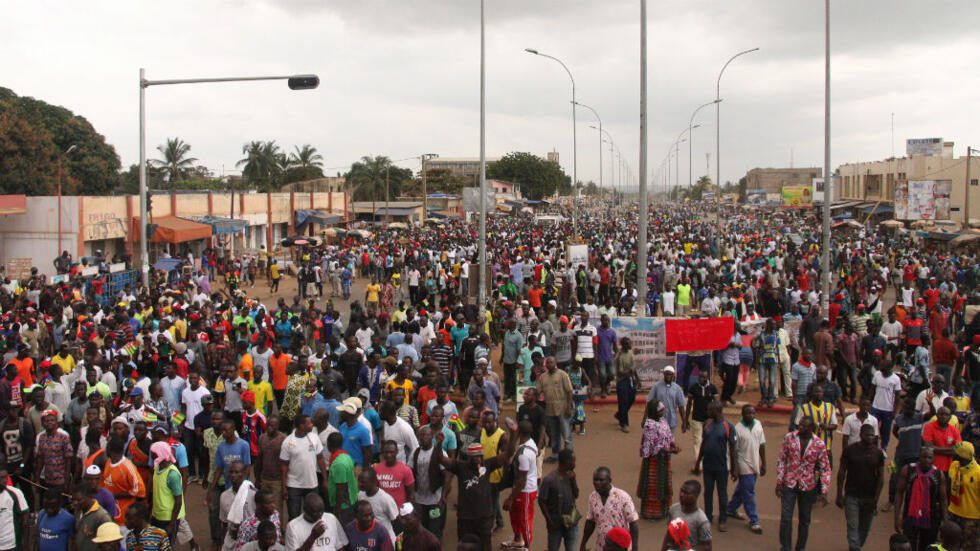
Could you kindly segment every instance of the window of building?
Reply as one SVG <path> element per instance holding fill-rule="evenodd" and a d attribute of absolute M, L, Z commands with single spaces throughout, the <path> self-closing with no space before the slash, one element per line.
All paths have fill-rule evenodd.
<path fill-rule="evenodd" d="M 881 191 L 881 175 L 871 175 L 869 174 L 865 176 L 865 189 L 866 195 L 879 196 Z"/>

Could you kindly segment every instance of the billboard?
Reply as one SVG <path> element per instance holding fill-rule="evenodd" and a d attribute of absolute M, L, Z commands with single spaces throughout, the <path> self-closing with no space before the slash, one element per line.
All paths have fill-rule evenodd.
<path fill-rule="evenodd" d="M 576 244 L 568 243 L 566 257 L 568 260 L 568 266 L 576 268 L 580 265 L 589 266 L 589 248 L 587 244 Z"/>
<path fill-rule="evenodd" d="M 896 219 L 905 220 L 948 220 L 950 213 L 950 195 L 952 187 L 952 180 L 914 180 L 905 182 L 900 181 L 896 187 L 894 201 Z"/>
<path fill-rule="evenodd" d="M 802 185 L 804 186 L 783 186 L 782 191 L 782 206 L 786 208 L 808 208 L 812 207 L 813 190 L 811 186 Z"/>
<path fill-rule="evenodd" d="M 943 138 L 925 138 L 923 139 L 907 139 L 906 152 L 907 156 L 920 155 L 933 156 L 942 154 L 943 146 Z"/>
<path fill-rule="evenodd" d="M 480 187 L 465 187 L 463 190 L 463 204 L 465 212 L 480 212 Z M 496 207 L 496 193 L 488 187 L 486 195 L 486 207 L 489 212 L 493 212 Z"/>
<path fill-rule="evenodd" d="M 765 205 L 767 198 L 766 190 L 761 188 L 759 189 L 746 189 L 746 204 L 755 205 Z"/>

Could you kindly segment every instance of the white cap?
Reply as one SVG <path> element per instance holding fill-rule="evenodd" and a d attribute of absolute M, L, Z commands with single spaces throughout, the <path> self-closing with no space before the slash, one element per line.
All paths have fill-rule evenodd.
<path fill-rule="evenodd" d="M 668 365 L 663 368 L 663 372 L 665 373 L 669 372 L 670 373 L 676 373 L 674 366 L 670 365 Z"/>
<path fill-rule="evenodd" d="M 85 473 L 87 475 L 94 476 L 98 476 L 102 474 L 101 468 L 97 465 L 93 464 L 86 468 Z"/>
<path fill-rule="evenodd" d="M 405 502 L 401 507 L 399 511 L 399 516 L 405 516 L 410 515 L 414 512 L 414 508 L 411 502 Z"/>

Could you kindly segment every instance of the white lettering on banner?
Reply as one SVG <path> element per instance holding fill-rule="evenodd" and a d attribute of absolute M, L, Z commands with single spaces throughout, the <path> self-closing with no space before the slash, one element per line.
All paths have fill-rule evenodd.
<path fill-rule="evenodd" d="M 588 266 L 589 256 L 589 247 L 585 244 L 568 244 L 567 249 L 568 266 L 576 268 L 580 265 Z"/>

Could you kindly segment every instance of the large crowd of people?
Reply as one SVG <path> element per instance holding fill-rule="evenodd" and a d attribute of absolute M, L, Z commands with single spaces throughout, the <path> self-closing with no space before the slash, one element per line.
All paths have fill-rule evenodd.
<path fill-rule="evenodd" d="M 37 544 L 42 551 L 170 551 L 175 546 L 223 551 L 490 551 L 493 532 L 506 530 L 504 546 L 517 549 L 710 550 L 714 533 L 745 520 L 748 530 L 764 536 L 756 500 L 756 482 L 773 466 L 780 503 L 779 549 L 806 549 L 813 506 L 831 499 L 843 510 L 849 550 L 862 549 L 874 523 L 893 513 L 892 550 L 980 550 L 980 321 L 972 310 L 979 268 L 975 252 L 951 252 L 912 233 L 879 231 L 876 227 L 834 233 L 831 296 L 820 296 L 819 225 L 812 213 L 725 208 L 711 213 L 702 204 L 676 204 L 651 211 L 647 296 L 637 296 L 636 205 L 590 201 L 562 210 L 575 224 L 540 225 L 526 215 L 488 217 L 486 304 L 480 304 L 476 224 L 456 221 L 346 236 L 335 243 L 294 248 L 286 261 L 264 251 L 233 257 L 210 249 L 188 273 L 154 276 L 153 283 L 110 293 L 103 280 L 75 275 L 51 285 L 41 275 L 0 286 L 3 376 L 0 378 L 0 551 Z M 733 317 L 735 330 L 724 350 L 690 351 L 682 368 L 668 365 L 644 390 L 629 337 L 612 324 L 618 316 Z M 635 428 L 639 461 L 635 472 L 617 473 L 617 484 L 638 481 L 634 493 L 616 485 L 610 467 L 576 464 L 576 446 L 586 441 L 587 401 L 615 396 L 616 420 L 623 433 Z M 758 413 L 788 411 L 785 436 L 769 452 Z M 694 458 L 694 472 L 676 487 L 672 461 L 681 452 Z M 640 522 L 663 520 L 662 540 L 640 543 Z M 208 511 L 208 531 L 195 534 L 188 520 L 188 509 Z M 578 508 L 580 466 L 592 475 L 586 508 Z M 589 259 L 573 263 L 568 243 L 588 244 Z M 456 517 L 457 543 L 443 538 L 450 509 Z M 205 504 L 188 503 L 188 485 L 202 485 Z M 283 278 L 295 278 L 296 294 L 278 298 Z M 544 521 L 547 543 L 534 541 L 534 520 Z"/>

